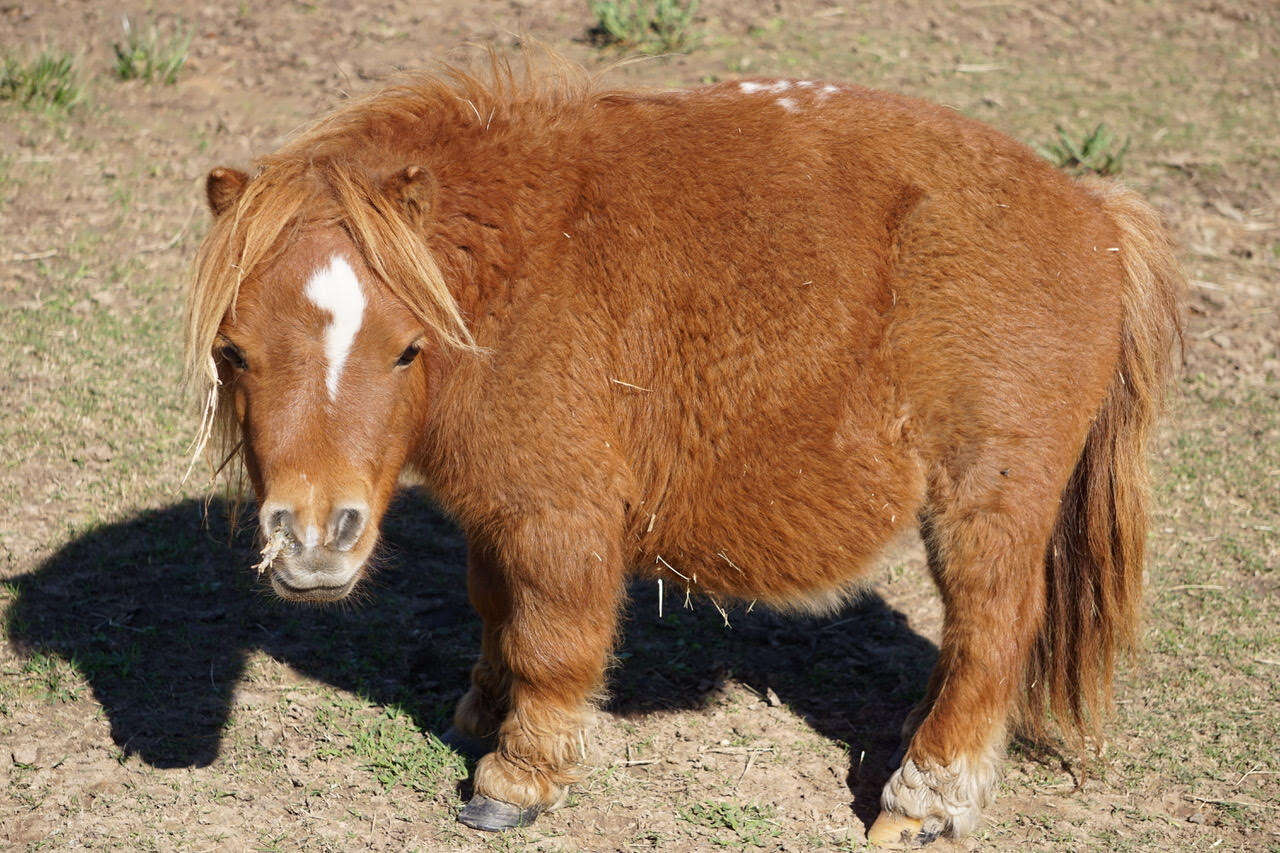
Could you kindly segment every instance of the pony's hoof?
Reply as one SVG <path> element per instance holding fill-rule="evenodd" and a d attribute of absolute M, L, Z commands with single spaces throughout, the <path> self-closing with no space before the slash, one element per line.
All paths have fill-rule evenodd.
<path fill-rule="evenodd" d="M 867 841 L 874 846 L 887 846 L 892 845 L 918 847 L 932 842 L 939 836 L 938 832 L 925 830 L 923 820 L 887 811 L 881 811 L 867 833 Z"/>
<path fill-rule="evenodd" d="M 475 762 L 493 750 L 496 745 L 496 737 L 475 737 L 464 734 L 454 726 L 450 726 L 439 738 L 442 743 L 471 762 Z"/>
<path fill-rule="evenodd" d="M 534 822 L 543 809 L 540 805 L 525 808 L 476 794 L 458 814 L 458 821 L 471 828 L 491 832 L 495 832 L 527 826 Z"/>

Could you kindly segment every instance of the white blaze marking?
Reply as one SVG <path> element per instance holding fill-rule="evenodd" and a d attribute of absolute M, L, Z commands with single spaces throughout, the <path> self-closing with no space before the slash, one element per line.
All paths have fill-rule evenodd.
<path fill-rule="evenodd" d="M 315 305 L 330 314 L 330 323 L 325 327 L 323 340 L 327 365 L 326 384 L 331 401 L 336 399 L 341 373 L 357 333 L 361 326 L 366 302 L 360 283 L 348 262 L 339 255 L 334 255 L 327 266 L 314 273 L 306 285 L 305 294 Z"/>

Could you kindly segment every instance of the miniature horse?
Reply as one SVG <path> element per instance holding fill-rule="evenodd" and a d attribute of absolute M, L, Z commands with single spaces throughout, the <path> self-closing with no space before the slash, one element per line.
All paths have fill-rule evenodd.
<path fill-rule="evenodd" d="M 467 534 L 469 597 L 483 620 L 481 652 L 449 737 L 485 745 L 461 822 L 487 831 L 524 825 L 561 800 L 579 768 L 579 733 L 600 695 L 628 576 L 659 578 L 700 595 L 754 599 L 783 610 L 828 611 L 857 591 L 874 559 L 903 528 L 919 524 L 946 611 L 940 654 L 925 697 L 904 726 L 905 757 L 884 788 L 873 842 L 970 833 L 991 798 L 1008 726 L 1054 719 L 1071 731 L 1088 731 L 1106 704 L 1114 659 L 1134 642 L 1146 527 L 1145 441 L 1159 409 L 1180 327 L 1180 276 L 1157 215 L 1131 192 L 1101 180 L 1073 180 L 1008 138 L 947 108 L 858 87 L 809 81 L 749 80 L 684 91 L 602 91 L 573 71 L 518 74 L 495 60 L 493 75 L 417 76 L 341 108 L 256 165 L 253 175 L 216 168 L 206 180 L 214 221 L 197 259 L 187 310 L 188 374 L 203 392 L 202 444 L 213 463 L 240 460 L 259 500 L 265 567 L 278 594 L 305 602 L 342 599 L 359 580 L 392 493 L 405 476 L 426 485 Z"/>

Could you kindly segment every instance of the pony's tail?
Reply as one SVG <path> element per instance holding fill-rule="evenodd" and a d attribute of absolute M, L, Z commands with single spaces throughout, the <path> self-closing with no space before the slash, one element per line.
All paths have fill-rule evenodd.
<path fill-rule="evenodd" d="M 1121 347 L 1116 372 L 1101 409 L 1097 413 L 1063 497 L 1045 559 L 1046 603 L 1044 619 L 1026 674 L 1022 722 L 1034 733 L 1043 733 L 1043 723 L 1051 716 L 1060 730 L 1080 738 L 1095 731 L 1101 715 L 1110 706 L 1113 669 L 1118 656 L 1136 650 L 1143 579 L 1149 493 L 1146 452 L 1148 437 L 1160 413 L 1173 368 L 1174 345 L 1182 338 L 1181 304 L 1184 281 L 1158 214 L 1130 190 L 1111 182 L 1088 178 L 1082 183 L 1100 202 L 1117 229 L 1123 270 Z"/>

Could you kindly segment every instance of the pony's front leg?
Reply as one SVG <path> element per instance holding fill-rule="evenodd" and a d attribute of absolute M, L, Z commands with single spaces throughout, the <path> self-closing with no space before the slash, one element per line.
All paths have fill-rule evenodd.
<path fill-rule="evenodd" d="M 486 616 L 486 659 L 480 663 L 484 673 L 499 673 L 493 684 L 505 685 L 505 703 L 494 750 L 478 761 L 474 776 L 474 796 L 458 817 L 463 824 L 485 830 L 500 830 L 528 824 L 542 811 L 559 803 L 577 774 L 583 755 L 583 731 L 593 711 L 592 703 L 601 690 L 605 666 L 614 642 L 618 609 L 623 587 L 618 538 L 602 536 L 598 527 L 585 526 L 560 517 L 523 521 L 515 531 L 503 531 L 486 546 L 488 562 L 485 578 L 501 588 L 482 598 L 494 606 Z M 474 702 L 464 699 L 459 712 L 480 721 L 497 706 L 489 703 L 489 687 L 480 679 L 473 683 Z"/>
<path fill-rule="evenodd" d="M 910 739 L 903 760 L 882 790 L 882 811 L 867 835 L 873 845 L 900 842 L 927 843 L 942 834 L 962 836 L 974 831 L 993 796 L 1006 734 L 1006 725 L 1042 620 L 1044 559 L 1049 526 L 999 513 L 962 513 L 934 515 L 924 532 L 945 609 L 941 649 L 925 702 L 912 711 L 906 729 Z"/>
<path fill-rule="evenodd" d="M 496 746 L 498 730 L 507 713 L 509 705 L 510 675 L 499 649 L 499 635 L 510 611 L 507 588 L 498 564 L 489 550 L 473 542 L 468 545 L 468 598 L 482 621 L 481 655 L 471 671 L 471 685 L 456 707 L 451 728 L 441 737 L 444 742 L 471 760 L 477 760 Z"/>

